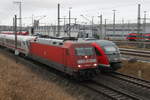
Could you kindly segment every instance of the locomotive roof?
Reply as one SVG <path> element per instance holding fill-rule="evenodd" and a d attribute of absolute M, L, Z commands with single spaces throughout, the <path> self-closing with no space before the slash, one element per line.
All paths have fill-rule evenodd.
<path fill-rule="evenodd" d="M 36 42 L 49 45 L 63 46 L 67 47 L 72 45 L 73 44 L 85 44 L 86 43 L 87 45 L 87 42 L 85 42 L 73 41 L 69 40 L 65 41 L 61 39 L 57 39 L 45 38 L 37 38 L 35 42 Z"/>
<path fill-rule="evenodd" d="M 35 39 L 37 40 L 33 42 L 35 42 L 48 45 L 55 45 L 59 46 L 63 45 L 63 40 L 56 39 L 46 38 L 39 38 L 39 37 Z"/>
<path fill-rule="evenodd" d="M 105 46 L 110 45 L 116 46 L 117 45 L 113 42 L 108 40 L 96 40 L 95 42 L 101 45 L 101 46 Z"/>
<path fill-rule="evenodd" d="M 102 46 L 111 45 L 115 46 L 115 43 L 111 41 L 107 40 L 100 40 L 93 38 L 80 38 L 78 41 L 90 43 L 96 43 L 101 45 Z"/>
<path fill-rule="evenodd" d="M 81 47 L 84 45 L 85 46 L 86 45 L 90 46 L 88 42 L 84 42 L 74 41 L 65 41 L 64 43 L 64 47 L 70 47 L 74 45 L 76 45 L 77 47 L 77 45 Z"/>

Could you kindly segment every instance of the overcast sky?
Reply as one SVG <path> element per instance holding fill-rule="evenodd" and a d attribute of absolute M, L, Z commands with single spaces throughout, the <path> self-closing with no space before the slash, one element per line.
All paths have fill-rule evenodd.
<path fill-rule="evenodd" d="M 57 18 L 57 4 L 60 3 L 61 5 L 61 17 L 65 17 L 64 16 L 68 17 L 68 11 L 69 7 L 72 7 L 71 12 L 71 16 L 75 18 L 78 18 L 78 22 L 89 22 L 79 15 L 81 15 L 81 14 L 85 16 L 90 20 L 91 20 L 91 17 L 94 16 L 94 23 L 98 23 L 98 16 L 99 14 L 103 14 L 103 18 L 106 19 L 104 18 L 108 19 L 108 23 L 112 21 L 113 11 L 111 10 L 115 9 L 116 11 L 116 18 L 117 22 L 121 22 L 122 18 L 123 20 L 124 18 L 126 23 L 129 19 L 131 21 L 129 22 L 135 21 L 137 17 L 137 6 L 139 2 L 141 5 L 141 15 L 143 18 L 144 13 L 142 12 L 147 11 L 147 16 L 150 17 L 149 11 L 150 9 L 150 0 L 22 0 L 22 11 L 23 23 L 24 25 L 28 25 L 31 24 L 32 20 L 32 15 L 34 15 L 36 20 L 37 19 L 41 17 L 35 17 L 38 16 L 46 16 L 45 18 L 41 19 L 40 23 L 51 24 L 56 24 Z M 18 0 L 0 0 L 0 24 L 3 24 L 8 25 L 12 24 L 12 20 L 14 15 L 17 14 L 18 16 L 19 10 L 18 11 L 19 6 L 18 5 L 13 3 L 13 1 L 20 1 Z M 24 18 L 24 17 L 28 17 L 29 18 Z"/>

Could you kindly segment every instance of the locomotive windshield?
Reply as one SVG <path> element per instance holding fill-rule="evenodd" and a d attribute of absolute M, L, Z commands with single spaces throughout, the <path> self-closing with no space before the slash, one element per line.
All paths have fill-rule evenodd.
<path fill-rule="evenodd" d="M 81 56 L 87 56 L 94 55 L 94 52 L 92 47 L 87 47 L 85 48 L 75 48 L 75 51 L 76 55 Z"/>
<path fill-rule="evenodd" d="M 114 46 L 104 46 L 105 53 L 108 53 L 106 54 L 111 53 L 118 52 L 118 49 Z"/>

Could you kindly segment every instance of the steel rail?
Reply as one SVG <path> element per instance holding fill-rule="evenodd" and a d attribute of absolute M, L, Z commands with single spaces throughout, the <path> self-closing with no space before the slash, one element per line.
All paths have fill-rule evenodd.
<path fill-rule="evenodd" d="M 128 93 L 123 90 L 122 90 L 115 88 L 112 87 L 102 83 L 100 83 L 94 80 L 90 81 L 89 83 L 83 84 L 81 85 L 88 88 L 98 93 L 102 94 L 111 99 L 116 100 L 142 100 L 139 98 L 135 95 Z"/>
<path fill-rule="evenodd" d="M 125 51 L 134 52 L 141 53 L 145 53 L 150 54 L 150 51 L 141 50 L 129 49 L 123 48 L 119 48 L 120 51 Z"/>
<path fill-rule="evenodd" d="M 119 48 L 121 52 L 121 54 L 130 55 L 144 57 L 150 57 L 150 51 L 139 50 L 129 49 Z"/>
<path fill-rule="evenodd" d="M 126 81 L 130 83 L 136 84 L 136 85 L 144 87 L 150 89 L 150 81 L 145 80 L 138 78 L 127 75 L 117 72 L 113 72 L 113 73 L 107 75 L 123 80 Z"/>

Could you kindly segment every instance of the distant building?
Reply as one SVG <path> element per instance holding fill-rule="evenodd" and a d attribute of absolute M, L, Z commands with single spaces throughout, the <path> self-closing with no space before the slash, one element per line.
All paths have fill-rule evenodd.
<path fill-rule="evenodd" d="M 60 36 L 68 36 L 69 32 L 72 37 L 92 37 L 96 35 L 100 36 L 101 38 L 116 37 L 120 37 L 124 38 L 128 33 L 137 33 L 137 24 L 135 23 L 131 23 L 133 24 L 116 24 L 115 27 L 115 31 L 113 28 L 113 24 L 102 25 L 102 33 L 100 33 L 101 31 L 100 25 L 84 25 L 74 24 L 70 25 L 70 27 L 69 29 L 69 25 L 61 26 L 60 27 Z M 39 23 L 35 23 L 36 25 L 34 27 L 34 34 L 40 34 L 52 36 L 56 36 L 57 32 L 57 27 L 56 25 L 44 26 L 39 26 Z M 150 23 L 147 23 L 144 29 L 144 25 L 141 25 L 141 27 L 140 32 L 143 33 L 150 33 Z M 0 31 L 13 31 L 13 27 L 11 26 L 0 26 Z M 21 29 L 26 30 L 30 30 L 33 28 L 29 27 L 24 27 Z"/>

